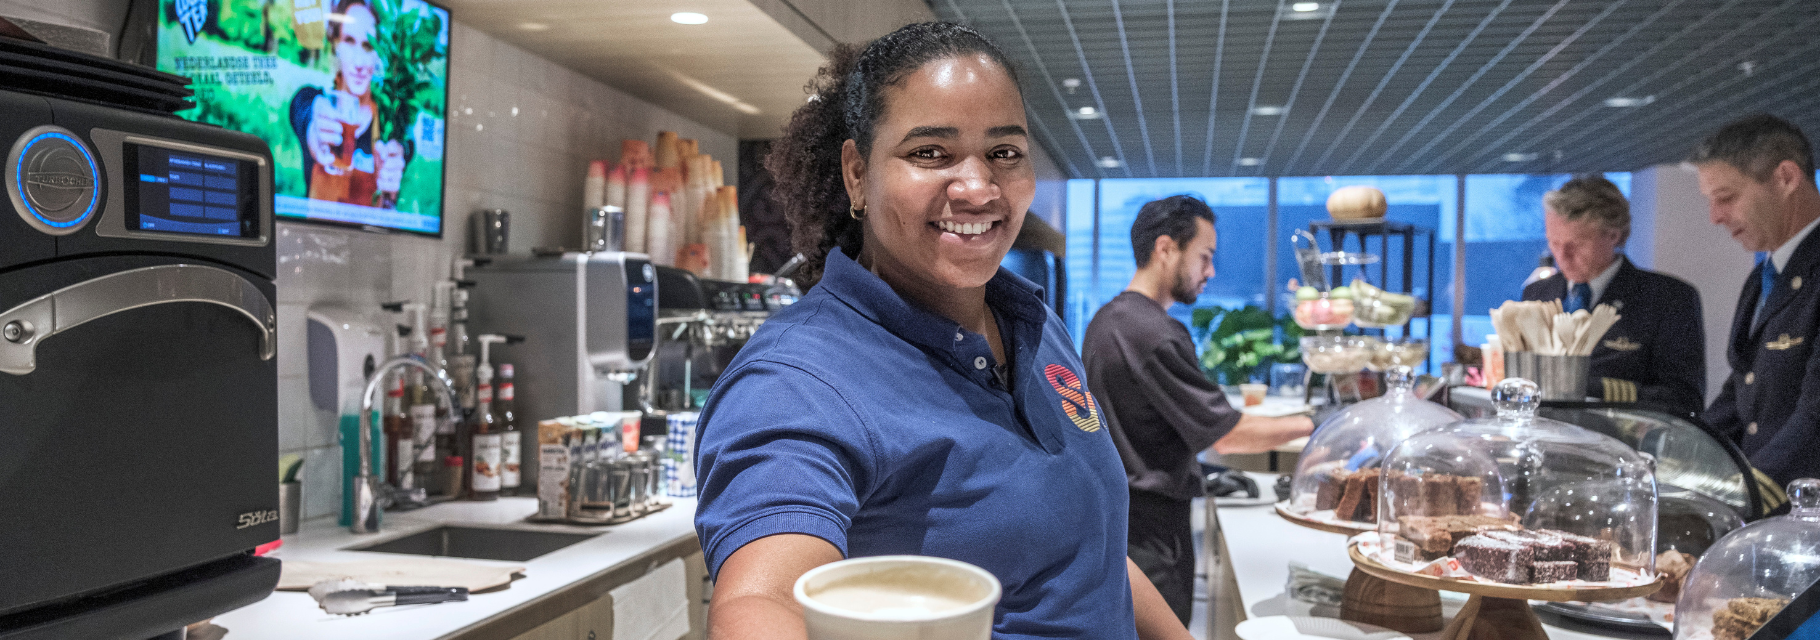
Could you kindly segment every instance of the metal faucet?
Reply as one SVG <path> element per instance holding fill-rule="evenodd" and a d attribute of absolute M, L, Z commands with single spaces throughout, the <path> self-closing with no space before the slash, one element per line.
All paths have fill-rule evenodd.
<path fill-rule="evenodd" d="M 350 519 L 350 530 L 354 533 L 376 532 L 379 528 L 379 482 L 373 474 L 371 431 L 375 392 L 393 369 L 414 367 L 423 371 L 438 391 L 438 400 L 448 416 L 456 416 L 456 402 L 451 383 L 419 355 L 402 355 L 385 361 L 375 369 L 361 396 L 360 425 L 358 442 L 359 450 L 359 473 L 353 481 L 353 515 Z M 414 439 L 414 449 L 431 445 L 430 440 L 418 441 Z M 399 461 L 404 464 L 412 461 Z"/>

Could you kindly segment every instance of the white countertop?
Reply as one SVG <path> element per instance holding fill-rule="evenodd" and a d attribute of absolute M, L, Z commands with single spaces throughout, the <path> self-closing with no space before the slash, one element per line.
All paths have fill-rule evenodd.
<path fill-rule="evenodd" d="M 1345 547 L 1347 536 L 1314 530 L 1290 523 L 1277 515 L 1272 505 L 1240 506 L 1220 506 L 1216 497 L 1216 512 L 1228 554 L 1224 560 L 1232 566 L 1246 618 L 1280 615 L 1309 615 L 1310 605 L 1289 599 L 1285 588 L 1291 561 L 1300 562 L 1312 570 L 1344 580 L 1354 568 Z M 1607 640 L 1612 637 L 1631 637 L 1625 634 L 1595 635 L 1558 628 L 1545 623 L 1544 627 L 1552 640 Z M 1467 594 L 1442 591 L 1443 615 L 1450 620 L 1467 599 Z M 1265 493 L 1271 492 L 1277 474 L 1250 473 Z M 1440 632 L 1410 635 L 1416 640 L 1439 640 Z"/>
<path fill-rule="evenodd" d="M 583 527 L 528 524 L 522 520 L 536 509 L 536 499 L 525 497 L 486 502 L 454 501 L 404 513 L 386 513 L 380 533 L 355 535 L 328 518 L 306 523 L 298 533 L 284 537 L 284 545 L 270 556 L 284 561 L 345 562 L 411 556 L 342 550 L 346 547 L 394 538 L 445 524 L 505 525 L 547 531 L 604 532 L 598 536 L 523 563 L 457 559 L 466 562 L 504 566 L 525 565 L 524 576 L 503 590 L 471 595 L 467 602 L 381 608 L 364 615 L 350 617 L 327 614 L 304 592 L 277 592 L 260 602 L 214 618 L 214 624 L 227 628 L 231 640 L 316 640 L 326 638 L 341 640 L 426 640 L 448 637 L 492 617 L 610 569 L 635 556 L 695 534 L 692 523 L 697 501 L 689 498 L 670 498 L 675 503 L 666 510 L 628 523 L 607 527 Z"/>

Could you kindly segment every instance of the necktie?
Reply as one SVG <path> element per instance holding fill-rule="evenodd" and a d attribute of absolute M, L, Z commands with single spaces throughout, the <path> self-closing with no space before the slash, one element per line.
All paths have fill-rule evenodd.
<path fill-rule="evenodd" d="M 1753 316 L 1753 325 L 1760 321 L 1763 310 L 1767 301 L 1771 296 L 1775 285 L 1778 273 L 1772 259 L 1765 259 L 1760 270 L 1760 293 Z"/>
<path fill-rule="evenodd" d="M 1587 308 L 1591 300 L 1591 291 L 1588 283 L 1577 283 L 1571 287 L 1563 308 L 1565 312 L 1571 313 Z"/>

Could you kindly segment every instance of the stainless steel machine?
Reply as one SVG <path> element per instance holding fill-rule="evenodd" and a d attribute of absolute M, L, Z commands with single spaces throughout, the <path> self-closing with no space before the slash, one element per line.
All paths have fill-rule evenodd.
<path fill-rule="evenodd" d="M 698 409 L 701 399 L 744 344 L 772 314 L 795 301 L 802 294 L 790 281 L 781 279 L 770 285 L 701 279 L 686 270 L 657 267 L 661 287 L 655 355 L 637 389 L 638 399 L 648 414 Z"/>
<path fill-rule="evenodd" d="M 658 287 L 656 269 L 643 254 L 616 252 L 568 252 L 549 256 L 497 256 L 465 273 L 474 284 L 470 291 L 470 326 L 473 332 L 524 336 L 524 343 L 499 351 L 496 360 L 516 364 L 519 424 L 530 429 L 540 420 L 622 409 L 626 385 L 634 380 L 655 352 Z M 525 438 L 524 460 L 535 460 L 536 438 Z M 525 486 L 535 486 L 536 464 L 525 464 Z"/>

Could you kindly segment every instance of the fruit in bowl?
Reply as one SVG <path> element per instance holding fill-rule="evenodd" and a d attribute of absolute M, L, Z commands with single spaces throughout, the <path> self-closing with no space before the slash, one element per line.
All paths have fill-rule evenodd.
<path fill-rule="evenodd" d="M 1407 322 L 1413 314 L 1417 305 L 1417 300 L 1414 296 L 1388 292 L 1360 280 L 1355 280 L 1350 287 L 1356 298 L 1354 323 L 1361 327 L 1370 328 L 1379 328 L 1401 325 Z"/>
<path fill-rule="evenodd" d="M 1339 287 L 1327 292 L 1321 292 L 1311 287 L 1302 287 L 1296 294 L 1297 301 L 1293 313 L 1294 318 L 1298 325 L 1306 329 L 1319 330 L 1342 328 L 1353 322 L 1356 307 L 1351 290 L 1346 287 Z"/>

